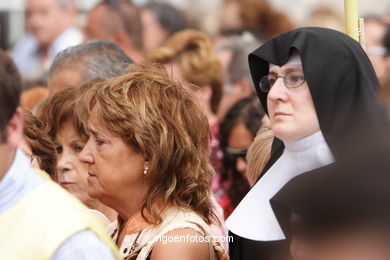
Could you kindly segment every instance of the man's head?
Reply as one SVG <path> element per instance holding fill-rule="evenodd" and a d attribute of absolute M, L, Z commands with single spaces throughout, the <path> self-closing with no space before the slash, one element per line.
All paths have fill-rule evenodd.
<path fill-rule="evenodd" d="M 63 32 L 72 25 L 72 20 L 75 13 L 75 6 L 73 0 L 26 0 L 26 24 L 27 28 L 34 36 L 40 45 L 47 47 Z"/>
<path fill-rule="evenodd" d="M 93 8 L 89 13 L 86 26 L 84 31 L 86 40 L 100 39 L 109 40 L 117 44 L 131 57 L 136 60 L 135 54 L 133 54 L 134 50 L 141 51 L 142 49 L 142 29 L 139 11 L 138 8 L 129 1 L 123 0 L 104 0 Z"/>
<path fill-rule="evenodd" d="M 23 133 L 22 121 L 22 111 L 19 107 L 19 101 L 22 89 L 21 78 L 15 66 L 10 57 L 8 57 L 5 53 L 0 51 L 0 181 L 11 164 L 12 164 L 16 148 L 17 147 Z"/>
<path fill-rule="evenodd" d="M 125 71 L 129 64 L 133 62 L 116 44 L 108 41 L 98 40 L 89 41 L 79 45 L 68 48 L 58 54 L 55 58 L 49 72 L 48 84 L 49 96 L 51 96 L 60 90 L 68 88 L 79 88 L 85 81 L 103 79 L 103 80 L 120 75 Z"/>
<path fill-rule="evenodd" d="M 223 118 L 228 110 L 240 99 L 250 96 L 254 91 L 252 84 L 248 62 L 248 54 L 259 46 L 260 42 L 250 33 L 247 32 L 237 36 L 233 36 L 223 42 L 216 54 L 221 63 L 224 70 L 225 80 L 225 84 L 223 88 L 224 91 L 218 113 L 218 118 Z"/>
<path fill-rule="evenodd" d="M 386 49 L 384 45 L 384 38 L 386 31 L 386 25 L 382 18 L 378 17 L 370 17 L 365 19 L 365 29 L 366 49 L 367 55 L 368 55 L 378 77 L 379 78 L 384 78 L 386 70 L 385 63 Z"/>

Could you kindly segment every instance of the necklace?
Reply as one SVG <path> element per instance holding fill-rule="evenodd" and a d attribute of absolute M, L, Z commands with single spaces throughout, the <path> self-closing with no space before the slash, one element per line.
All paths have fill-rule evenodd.
<path fill-rule="evenodd" d="M 136 248 L 139 244 L 137 242 L 140 235 L 142 231 L 143 230 L 139 231 L 130 249 L 129 254 L 132 254 L 135 250 Z"/>

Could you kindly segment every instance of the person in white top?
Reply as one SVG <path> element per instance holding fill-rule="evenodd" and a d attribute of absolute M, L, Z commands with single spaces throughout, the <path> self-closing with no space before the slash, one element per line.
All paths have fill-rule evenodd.
<path fill-rule="evenodd" d="M 12 55 L 15 63 L 24 78 L 31 81 L 42 80 L 46 80 L 48 70 L 52 61 L 57 53 L 66 48 L 81 43 L 82 39 L 82 35 L 79 29 L 73 26 L 76 13 L 76 7 L 73 0 L 67 0 L 63 1 L 57 0 L 26 0 L 26 19 L 27 33 L 19 39 L 14 47 Z"/>

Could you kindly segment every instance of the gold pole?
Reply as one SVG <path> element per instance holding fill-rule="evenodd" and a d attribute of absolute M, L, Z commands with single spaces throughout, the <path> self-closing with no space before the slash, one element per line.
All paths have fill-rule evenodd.
<path fill-rule="evenodd" d="M 357 0 L 344 0 L 345 20 L 345 24 L 346 34 L 353 38 L 357 41 L 359 41 L 359 26 L 358 9 L 358 5 Z"/>

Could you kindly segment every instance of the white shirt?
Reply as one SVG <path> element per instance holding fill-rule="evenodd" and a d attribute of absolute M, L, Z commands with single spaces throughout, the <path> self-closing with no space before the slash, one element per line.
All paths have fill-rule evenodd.
<path fill-rule="evenodd" d="M 19 148 L 16 153 L 14 161 L 10 168 L 2 179 L 0 179 L 0 216 L 6 212 L 22 199 L 38 188 L 45 184 L 47 180 L 32 170 L 28 159 Z M 110 248 L 102 241 L 90 230 L 84 230 L 75 234 L 66 240 L 57 250 L 50 260 L 115 260 Z M 34 240 L 38 238 L 30 238 Z M 0 227 L 0 234 L 2 231 Z"/>
<path fill-rule="evenodd" d="M 82 43 L 82 34 L 80 30 L 74 27 L 70 27 L 57 37 L 51 44 L 48 51 L 47 59 L 42 63 L 40 60 L 39 48 L 39 44 L 35 38 L 31 33 L 28 33 L 18 40 L 13 50 L 12 56 L 16 65 L 23 76 L 24 77 L 30 80 L 34 80 L 39 79 L 44 76 L 48 71 L 53 60 L 57 53 L 67 48 Z"/>
<path fill-rule="evenodd" d="M 290 180 L 294 177 L 305 172 L 321 167 L 334 162 L 334 158 L 325 140 L 321 131 L 312 135 L 294 142 L 284 142 L 285 148 L 282 155 L 261 178 L 252 188 L 229 217 L 226 222 L 228 229 L 235 234 L 248 239 L 259 241 L 273 241 L 286 239 L 280 227 L 270 204 L 270 199 Z"/>

